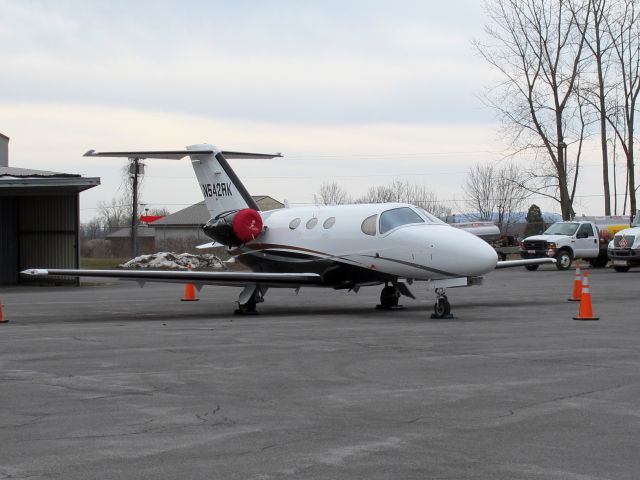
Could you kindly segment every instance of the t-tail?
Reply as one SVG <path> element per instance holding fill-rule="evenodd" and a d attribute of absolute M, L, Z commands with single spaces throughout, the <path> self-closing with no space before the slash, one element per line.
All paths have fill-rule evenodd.
<path fill-rule="evenodd" d="M 121 157 L 143 159 L 152 159 L 152 158 L 177 160 L 189 156 L 208 210 L 213 219 L 226 212 L 248 209 L 259 210 L 258 206 L 228 163 L 228 159 L 240 158 L 245 159 L 269 159 L 283 156 L 279 153 L 273 154 L 265 154 L 229 151 L 223 151 L 213 145 L 207 144 L 191 145 L 185 150 L 163 151 L 134 151 L 98 152 L 91 150 L 84 156 Z"/>
<path fill-rule="evenodd" d="M 214 145 L 189 145 L 186 150 L 195 152 L 190 155 L 193 168 L 205 201 L 208 210 L 212 218 L 216 217 L 225 212 L 241 210 L 247 208 L 259 210 L 258 206 L 243 184 L 230 166 L 225 156 L 228 152 L 223 152 Z M 201 154 L 194 153 L 202 150 L 211 151 L 211 153 Z"/>

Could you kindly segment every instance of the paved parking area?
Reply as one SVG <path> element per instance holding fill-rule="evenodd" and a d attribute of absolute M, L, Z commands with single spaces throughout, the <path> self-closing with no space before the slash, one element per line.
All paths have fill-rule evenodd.
<path fill-rule="evenodd" d="M 406 299 L 404 312 L 374 311 L 380 288 L 364 288 L 358 294 L 306 288 L 297 296 L 290 290 L 269 290 L 259 316 L 235 317 L 230 314 L 240 289 L 205 287 L 197 303 L 182 303 L 180 285 L 98 284 L 80 287 L 20 287 L 0 289 L 4 313 L 11 323 L 0 326 L 0 478 L 113 479 L 203 478 L 237 479 L 304 478 L 331 479 L 637 479 L 640 471 L 640 270 L 621 274 L 608 270 L 591 270 L 591 288 L 598 322 L 574 322 L 577 305 L 567 302 L 574 274 L 547 267 L 533 273 L 520 268 L 490 273 L 483 286 L 448 291 L 456 320 L 429 320 L 434 297 L 422 284 L 411 287 L 419 301 Z"/>

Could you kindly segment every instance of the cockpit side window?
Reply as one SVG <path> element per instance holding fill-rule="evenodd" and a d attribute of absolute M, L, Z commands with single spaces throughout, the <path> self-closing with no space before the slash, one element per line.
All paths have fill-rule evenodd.
<path fill-rule="evenodd" d="M 371 215 L 363 220 L 361 227 L 362 232 L 368 235 L 374 236 L 376 235 L 376 231 L 377 215 Z"/>
<path fill-rule="evenodd" d="M 380 233 L 383 234 L 397 227 L 408 224 L 425 223 L 425 222 L 413 209 L 406 207 L 400 207 L 383 212 L 380 217 Z"/>

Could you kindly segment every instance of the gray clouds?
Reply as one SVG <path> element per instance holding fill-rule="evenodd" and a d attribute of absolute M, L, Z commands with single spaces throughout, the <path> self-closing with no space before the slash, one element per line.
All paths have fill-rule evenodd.
<path fill-rule="evenodd" d="M 483 122 L 491 118 L 474 95 L 488 71 L 471 50 L 470 38 L 482 26 L 477 2 L 468 1 L 448 6 L 438 2 L 197 2 L 0 2 L 4 17 L 0 22 L 0 42 L 11 47 L 0 52 L 0 60 L 4 67 L 0 92 L 2 102 L 57 102 L 110 106 L 271 122 L 322 123 L 430 123 Z"/>

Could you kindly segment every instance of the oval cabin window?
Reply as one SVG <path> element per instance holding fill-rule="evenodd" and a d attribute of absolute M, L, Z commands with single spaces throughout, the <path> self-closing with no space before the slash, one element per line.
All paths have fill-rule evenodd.
<path fill-rule="evenodd" d="M 335 223 L 335 217 L 329 217 L 324 221 L 323 226 L 326 229 L 328 229 L 332 227 Z"/>
<path fill-rule="evenodd" d="M 306 228 L 308 229 L 311 229 L 315 227 L 317 225 L 318 221 L 318 219 L 314 217 L 315 218 L 311 218 L 306 224 Z"/>
<path fill-rule="evenodd" d="M 297 228 L 300 224 L 301 223 L 301 219 L 300 218 L 296 218 L 292 220 L 289 225 L 289 228 L 293 230 Z"/>

